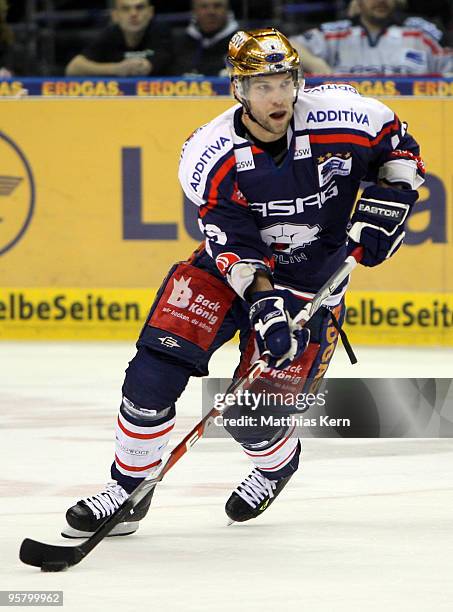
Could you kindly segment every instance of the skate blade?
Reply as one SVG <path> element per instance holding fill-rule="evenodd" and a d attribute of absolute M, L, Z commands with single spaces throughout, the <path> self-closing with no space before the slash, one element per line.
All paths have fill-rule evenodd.
<path fill-rule="evenodd" d="M 227 523 L 227 527 L 232 525 L 235 524 L 236 521 L 232 520 L 233 519 L 228 519 Z"/>
<path fill-rule="evenodd" d="M 137 522 L 124 522 L 117 525 L 114 528 L 108 535 L 107 537 L 122 536 L 133 534 L 137 531 L 139 524 L 138 520 Z M 75 529 L 67 525 L 61 532 L 62 536 L 69 539 L 85 539 L 90 537 L 94 532 L 89 532 Z"/>

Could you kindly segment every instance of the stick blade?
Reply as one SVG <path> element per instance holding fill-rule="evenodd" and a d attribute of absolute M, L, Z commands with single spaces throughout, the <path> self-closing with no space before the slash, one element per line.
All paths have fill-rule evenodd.
<path fill-rule="evenodd" d="M 28 565 L 39 567 L 44 571 L 61 571 L 80 562 L 85 555 L 82 549 L 78 546 L 56 546 L 43 543 L 27 538 L 22 542 L 19 554 L 19 557 L 22 562 Z"/>

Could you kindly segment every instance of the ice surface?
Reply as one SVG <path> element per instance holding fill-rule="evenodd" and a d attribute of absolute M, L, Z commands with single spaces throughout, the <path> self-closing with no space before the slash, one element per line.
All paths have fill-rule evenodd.
<path fill-rule="evenodd" d="M 156 493 L 150 513 L 135 536 L 106 540 L 80 565 L 60 574 L 45 574 L 18 562 L 18 547 L 25 536 L 53 543 L 69 543 L 58 536 L 66 508 L 79 497 L 96 491 L 107 480 L 113 447 L 113 427 L 124 369 L 133 353 L 131 344 L 25 343 L 1 343 L 0 356 L 1 473 L 0 480 L 0 590 L 64 590 L 64 610 L 157 611 L 272 611 L 276 610 L 333 611 L 451 611 L 453 603 L 453 546 L 452 523 L 453 493 L 453 440 L 331 440 L 307 439 L 304 444 L 303 465 L 274 506 L 255 522 L 227 527 L 223 506 L 232 489 L 249 471 L 248 461 L 234 442 L 226 439 L 201 440 L 171 471 Z M 341 348 L 328 373 L 338 376 L 376 376 L 452 377 L 453 351 L 446 349 L 365 349 L 356 349 L 361 363 L 351 368 Z M 178 419 L 173 438 L 177 442 L 200 418 L 200 381 L 193 381 L 178 406 Z M 211 375 L 227 377 L 237 358 L 236 346 L 223 349 L 212 362 Z"/>

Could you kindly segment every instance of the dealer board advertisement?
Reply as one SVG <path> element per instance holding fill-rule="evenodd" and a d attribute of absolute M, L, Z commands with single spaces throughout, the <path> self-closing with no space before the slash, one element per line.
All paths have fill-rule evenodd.
<path fill-rule="evenodd" d="M 177 179 L 178 158 L 183 141 L 193 130 L 233 104 L 227 98 L 175 99 L 144 98 L 74 99 L 27 99 L 2 101 L 0 119 L 0 337 L 4 339 L 24 338 L 61 339 L 135 339 L 161 280 L 173 261 L 186 258 L 200 241 L 195 207 L 185 200 Z M 449 99 L 400 97 L 385 99 L 420 141 L 428 173 L 416 211 L 409 223 L 406 244 L 392 260 L 375 269 L 357 269 L 349 291 L 347 327 L 353 341 L 360 343 L 453 345 L 453 254 L 451 224 L 453 179 L 451 165 L 453 134 L 453 103 Z"/>
<path fill-rule="evenodd" d="M 81 77 L 33 77 L 2 79 L 0 83 L 0 97 L 14 97 L 25 91 L 31 96 L 56 97 L 110 97 L 133 96 L 154 96 L 177 97 L 186 96 L 209 97 L 230 95 L 231 81 L 226 77 L 194 77 L 125 78 Z M 330 75 L 326 77 L 307 77 L 306 83 L 309 88 L 325 83 L 350 83 L 364 96 L 453 96 L 453 77 L 419 76 L 377 77 L 351 77 Z"/>

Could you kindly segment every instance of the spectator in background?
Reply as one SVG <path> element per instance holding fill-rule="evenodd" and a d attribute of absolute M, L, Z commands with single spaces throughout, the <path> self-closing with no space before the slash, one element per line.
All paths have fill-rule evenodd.
<path fill-rule="evenodd" d="M 238 24 L 229 8 L 229 0 L 193 0 L 192 5 L 193 18 L 190 24 L 182 33 L 176 34 L 174 38 L 175 60 L 172 69 L 173 74 L 182 75 L 193 75 L 220 76 L 226 74 L 225 63 L 229 40 L 234 32 L 239 29 Z"/>
<path fill-rule="evenodd" d="M 14 35 L 7 23 L 7 19 L 8 5 L 6 0 L 0 0 L 0 78 L 8 78 L 12 76 L 13 72 L 13 47 Z"/>
<path fill-rule="evenodd" d="M 98 37 L 68 64 L 66 71 L 67 76 L 88 76 L 92 75 L 124 77 L 156 75 L 163 75 L 168 74 L 172 57 L 171 50 L 171 38 L 169 32 L 153 25 L 154 8 L 148 0 L 114 0 L 112 12 L 112 18 L 113 24 L 102 31 Z"/>
<path fill-rule="evenodd" d="M 437 26 L 437 24 L 444 28 L 449 21 L 449 18 L 439 19 L 439 12 L 437 15 L 436 24 L 424 18 L 437 13 L 427 12 L 425 15 L 418 10 L 414 10 L 415 3 L 410 0 L 396 0 L 396 12 L 400 9 L 407 14 L 407 10 L 410 10 L 412 16 L 399 19 L 402 25 L 423 30 L 441 44 L 444 38 L 444 31 Z M 351 19 L 359 17 L 361 12 L 358 0 L 350 0 L 346 13 L 347 17 Z M 431 0 L 429 5 L 440 9 L 445 0 Z M 447 14 L 444 6 L 443 16 L 447 18 Z M 426 2 L 424 2 L 424 8 L 427 9 Z M 446 0 L 448 3 L 452 0 Z"/>
<path fill-rule="evenodd" d="M 397 9 L 401 4 L 399 0 L 355 0 L 351 8 L 359 13 L 353 18 L 324 24 L 292 39 L 292 43 L 300 52 L 302 63 L 308 72 L 330 74 L 371 74 L 394 75 L 445 74 L 453 71 L 453 54 L 443 50 L 434 34 L 435 26 L 424 20 L 414 21 L 397 19 Z"/>

